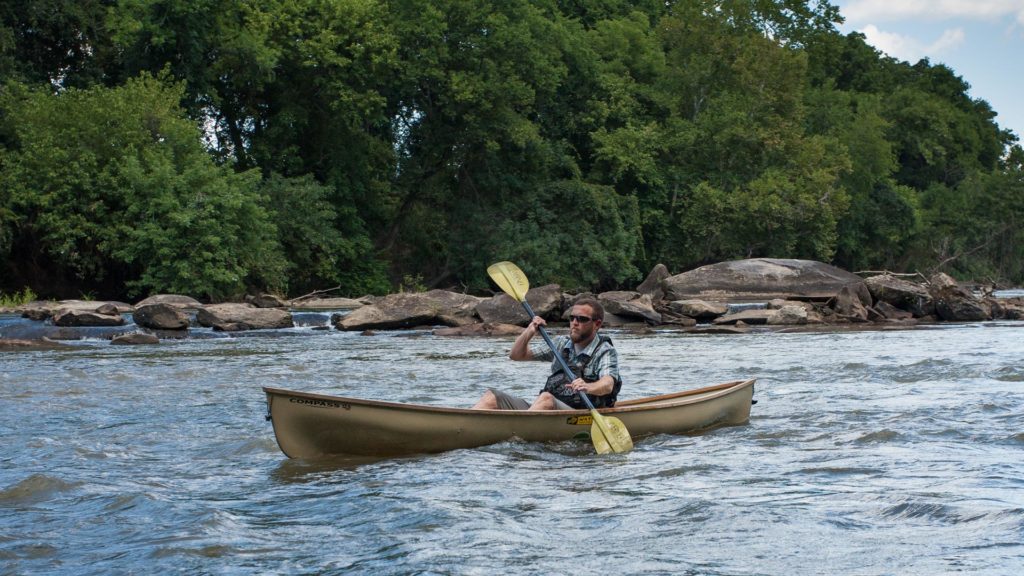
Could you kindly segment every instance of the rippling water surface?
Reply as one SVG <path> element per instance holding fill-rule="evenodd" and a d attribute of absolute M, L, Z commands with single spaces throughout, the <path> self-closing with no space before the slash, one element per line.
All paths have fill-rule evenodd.
<path fill-rule="evenodd" d="M 166 341 L 151 347 L 117 347 L 100 340 L 79 342 L 64 350 L 0 353 L 0 574 L 200 573 L 555 574 L 606 572 L 628 574 L 1018 574 L 1024 572 L 1024 322 L 947 325 L 913 330 L 706 336 L 668 332 L 643 335 L 612 331 L 623 363 L 624 397 L 661 393 L 741 378 L 758 377 L 750 423 L 695 436 L 659 436 L 643 440 L 628 454 L 595 456 L 589 444 L 509 442 L 479 449 L 380 461 L 286 459 L 275 444 L 261 385 L 416 403 L 469 406 L 489 384 L 533 396 L 547 366 L 505 360 L 511 339 L 446 339 L 415 331 L 370 336 L 302 328 L 272 336 Z"/>

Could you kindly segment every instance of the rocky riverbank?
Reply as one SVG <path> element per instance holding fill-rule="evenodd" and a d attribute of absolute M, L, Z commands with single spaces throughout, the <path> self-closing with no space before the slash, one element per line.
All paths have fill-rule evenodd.
<path fill-rule="evenodd" d="M 997 298 L 968 289 L 943 273 L 915 281 L 885 273 L 864 278 L 826 264 L 807 260 L 753 259 L 719 263 L 674 276 L 659 264 L 635 290 L 588 294 L 565 294 L 557 284 L 535 287 L 526 294 L 533 311 L 551 321 L 564 321 L 574 301 L 585 296 L 596 297 L 606 307 L 606 327 L 666 327 L 695 332 L 743 333 L 755 326 L 778 327 L 910 327 L 921 323 L 1024 319 L 1024 298 Z M 158 294 L 137 303 L 73 301 L 34 302 L 0 313 L 19 314 L 31 323 L 0 327 L 0 350 L 53 346 L 53 341 L 89 337 L 109 338 L 114 343 L 141 344 L 198 336 L 196 328 L 205 328 L 204 334 L 276 330 L 311 324 L 316 328 L 366 332 L 431 327 L 438 336 L 516 335 L 528 321 L 520 304 L 503 293 L 484 298 L 440 289 L 419 293 L 399 293 L 381 297 L 284 300 L 268 294 L 250 298 L 244 303 L 203 304 L 190 296 Z M 332 311 L 329 321 L 321 314 L 310 321 L 309 310 Z"/>

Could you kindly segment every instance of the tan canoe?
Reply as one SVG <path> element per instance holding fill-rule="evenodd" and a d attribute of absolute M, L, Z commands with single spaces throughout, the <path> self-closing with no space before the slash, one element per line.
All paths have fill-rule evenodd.
<path fill-rule="evenodd" d="M 515 438 L 530 441 L 590 440 L 591 416 L 587 410 L 527 411 L 476 410 L 396 403 L 307 393 L 265 387 L 269 413 L 279 446 L 290 458 L 314 458 L 332 455 L 390 456 L 420 453 L 432 453 L 492 444 Z M 742 424 L 748 422 L 755 379 L 725 383 L 693 390 L 620 402 L 613 408 L 599 410 L 602 414 L 613 415 L 623 422 L 634 439 L 655 434 L 693 433 L 720 426 Z"/>

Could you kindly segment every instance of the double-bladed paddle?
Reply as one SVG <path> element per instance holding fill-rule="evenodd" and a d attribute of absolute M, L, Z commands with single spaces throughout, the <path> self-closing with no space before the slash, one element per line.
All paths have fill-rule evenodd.
<path fill-rule="evenodd" d="M 625 452 L 632 449 L 633 443 L 628 431 L 619 418 L 602 416 L 596 409 L 584 391 L 580 390 L 579 394 L 589 409 L 592 417 L 591 438 L 598 454 L 604 454 L 610 452 Z M 496 263 L 488 267 L 487 273 L 504 292 L 521 303 L 531 319 L 536 315 L 525 298 L 529 288 L 529 280 L 515 264 L 506 261 Z M 562 370 L 570 380 L 576 379 L 575 374 L 569 367 L 544 328 L 540 325 L 539 330 L 543 338 L 554 354 Z"/>

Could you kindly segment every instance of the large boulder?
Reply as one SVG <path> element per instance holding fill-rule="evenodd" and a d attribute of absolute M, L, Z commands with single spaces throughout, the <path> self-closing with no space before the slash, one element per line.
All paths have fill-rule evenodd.
<path fill-rule="evenodd" d="M 648 295 L 653 303 L 657 303 L 664 298 L 664 291 L 662 287 L 662 282 L 671 276 L 666 265 L 658 263 L 652 270 L 641 284 L 637 288 L 637 293 Z"/>
<path fill-rule="evenodd" d="M 969 290 L 962 287 L 951 277 L 943 273 L 939 273 L 932 276 L 929 280 L 930 294 L 935 307 L 936 316 L 947 321 L 977 321 L 988 320 L 992 318 L 992 312 L 989 306 Z"/>
<path fill-rule="evenodd" d="M 313 297 L 300 300 L 294 300 L 290 303 L 293 308 L 305 310 L 349 310 L 359 308 L 367 304 L 367 302 L 355 299 L 338 297 L 322 298 Z"/>
<path fill-rule="evenodd" d="M 712 302 L 696 299 L 690 299 L 688 300 L 679 300 L 669 302 L 667 306 L 674 313 L 693 318 L 697 320 L 709 321 L 720 316 L 725 315 L 728 311 L 728 306 L 722 303 Z"/>
<path fill-rule="evenodd" d="M 867 278 L 865 282 L 873 298 L 877 301 L 885 302 L 897 308 L 911 312 L 917 318 L 933 315 L 936 310 L 931 296 L 924 287 L 889 274 L 883 274 Z"/>
<path fill-rule="evenodd" d="M 856 289 L 850 287 L 856 285 L 850 285 L 842 288 L 835 297 L 834 308 L 837 315 L 841 318 L 854 322 L 867 322 L 869 319 L 869 313 L 868 308 L 864 304 Z"/>
<path fill-rule="evenodd" d="M 661 314 L 655 310 L 649 295 L 628 291 L 613 291 L 602 293 L 598 296 L 598 300 L 604 308 L 606 313 L 629 319 L 641 320 L 649 324 L 659 324 L 662 320 Z"/>
<path fill-rule="evenodd" d="M 807 324 L 811 321 L 807 308 L 798 304 L 794 304 L 771 310 L 776 313 L 768 318 L 767 324 L 772 325 L 800 325 Z"/>
<path fill-rule="evenodd" d="M 136 308 L 153 304 L 166 304 L 180 309 L 191 310 L 199 310 L 204 306 L 197 300 L 189 296 L 174 294 L 159 294 L 150 296 L 135 304 Z"/>
<path fill-rule="evenodd" d="M 691 327 L 696 326 L 697 320 L 692 317 L 680 314 L 668 308 L 666 308 L 661 311 L 661 324 L 668 324 L 686 327 Z"/>
<path fill-rule="evenodd" d="M 890 320 L 901 321 L 908 320 L 913 318 L 913 314 L 910 312 L 896 307 L 883 301 L 879 301 L 873 306 L 874 310 L 886 320 Z"/>
<path fill-rule="evenodd" d="M 824 300 L 831 298 L 844 286 L 862 282 L 861 278 L 851 273 L 825 263 L 807 260 L 759 258 L 718 263 L 706 266 L 667 278 L 662 284 L 665 291 L 665 298 L 670 301 L 701 298 L 723 302 L 770 300 L 774 298 L 794 298 Z"/>
<path fill-rule="evenodd" d="M 257 308 L 248 304 L 229 303 L 204 306 L 197 312 L 197 320 L 202 326 L 211 327 L 215 330 L 222 331 L 240 331 L 262 329 L 275 329 L 293 327 L 292 317 L 288 311 L 274 308 Z"/>
<path fill-rule="evenodd" d="M 102 307 L 106 307 L 108 311 L 112 310 L 118 313 L 127 313 L 133 310 L 132 305 L 122 302 L 110 301 L 64 300 L 62 301 L 34 301 L 23 305 L 19 307 L 22 317 L 34 320 L 41 321 L 51 318 L 61 311 L 74 311 L 95 312 Z"/>
<path fill-rule="evenodd" d="M 90 310 L 82 308 L 59 308 L 53 314 L 52 321 L 55 326 L 68 327 L 95 326 L 119 326 L 125 323 L 123 316 L 119 313 L 116 307 L 110 304 L 105 304 Z"/>
<path fill-rule="evenodd" d="M 386 296 L 378 300 L 374 304 L 361 307 L 344 316 L 338 315 L 334 316 L 334 326 L 340 330 L 396 329 L 427 325 L 436 325 L 459 326 L 478 322 L 475 310 L 483 299 L 476 297 L 443 290 L 432 290 L 424 293 L 399 293 Z"/>
<path fill-rule="evenodd" d="M 247 303 L 249 303 L 259 308 L 286 308 L 290 305 L 288 301 L 276 295 L 267 293 L 262 293 L 255 296 L 251 295 L 247 295 L 245 299 Z"/>
<path fill-rule="evenodd" d="M 483 322 L 493 324 L 511 324 L 521 326 L 528 324 L 530 320 L 521 303 L 504 293 L 500 293 L 490 298 L 482 300 L 476 307 L 476 313 Z M 548 320 L 557 320 L 561 317 L 563 298 L 561 289 L 557 284 L 552 284 L 529 289 L 526 295 L 526 299 L 530 306 L 536 314 Z"/>
<path fill-rule="evenodd" d="M 162 330 L 183 330 L 188 328 L 190 324 L 190 318 L 182 309 L 170 304 L 162 303 L 137 306 L 133 315 L 135 323 L 140 327 Z"/>

